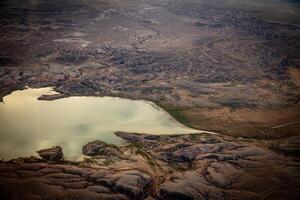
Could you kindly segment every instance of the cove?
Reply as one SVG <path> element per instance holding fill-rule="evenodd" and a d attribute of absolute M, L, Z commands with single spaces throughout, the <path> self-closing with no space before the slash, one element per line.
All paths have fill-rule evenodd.
<path fill-rule="evenodd" d="M 174 120 L 169 114 L 159 107 L 149 101 L 133 100 L 115 97 L 90 97 L 80 96 L 63 98 L 50 101 L 37 100 L 39 96 L 46 95 L 58 94 L 50 87 L 34 89 L 28 88 L 22 90 L 13 91 L 10 95 L 5 96 L 0 104 L 0 159 L 8 160 L 15 158 L 36 155 L 36 151 L 58 145 L 62 147 L 66 159 L 76 160 L 81 157 L 82 146 L 89 142 L 97 139 L 107 143 L 120 145 L 123 141 L 112 133 L 119 131 L 135 132 L 153 134 L 179 134 L 201 132 L 201 131 L 186 127 Z"/>

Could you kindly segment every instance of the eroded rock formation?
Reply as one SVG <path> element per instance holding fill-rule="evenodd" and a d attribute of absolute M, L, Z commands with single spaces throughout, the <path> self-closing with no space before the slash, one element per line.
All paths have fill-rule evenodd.
<path fill-rule="evenodd" d="M 40 157 L 45 159 L 47 160 L 54 161 L 58 161 L 63 159 L 64 157 L 62 149 L 60 146 L 57 146 L 50 148 L 37 151 L 37 152 L 40 156 Z"/>
<path fill-rule="evenodd" d="M 111 145 L 109 145 L 101 141 L 97 140 L 96 141 L 90 142 L 87 144 L 83 146 L 82 152 L 84 155 L 91 156 L 103 155 L 106 156 L 117 156 L 121 154 L 120 150 L 115 146 Z"/>
<path fill-rule="evenodd" d="M 93 156 L 80 162 L 46 163 L 42 160 L 36 159 L 21 159 L 0 163 L 0 191 L 2 199 L 139 199 L 157 199 L 161 200 L 192 199 L 196 200 L 209 199 L 263 199 L 267 200 L 280 199 L 297 199 L 300 193 L 299 161 L 297 157 L 287 157 L 266 148 L 262 144 L 230 137 L 207 134 L 167 135 L 158 136 L 154 135 L 145 135 L 122 132 L 115 133 L 129 143 L 117 148 L 118 156 L 111 156 L 110 151 L 112 147 L 97 141 L 91 142 L 84 146 L 84 151 L 92 155 L 98 154 L 100 149 L 101 156 Z"/>

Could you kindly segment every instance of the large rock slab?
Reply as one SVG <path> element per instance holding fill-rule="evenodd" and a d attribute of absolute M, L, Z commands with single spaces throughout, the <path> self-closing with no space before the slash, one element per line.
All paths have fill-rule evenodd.
<path fill-rule="evenodd" d="M 196 134 L 151 136 L 153 135 L 118 132 L 117 135 L 128 142 L 118 148 L 96 141 L 89 143 L 85 146 L 86 153 L 90 155 L 97 155 L 77 163 L 63 162 L 55 163 L 55 161 L 49 163 L 44 160 L 20 159 L 8 162 L 0 162 L 0 189 L 1 199 L 62 199 L 120 199 L 140 200 L 147 199 L 170 200 L 200 200 L 204 199 L 223 200 L 249 200 L 262 199 L 266 200 L 281 199 L 289 199 L 294 200 L 298 199 L 300 192 L 300 180 L 299 176 L 300 164 L 296 157 L 287 157 L 269 149 L 261 143 L 233 138 L 228 136 L 213 135 L 205 133 Z M 111 157 L 122 154 L 111 162 Z"/>
<path fill-rule="evenodd" d="M 71 165 L 36 163 L 18 163 L 13 164 L 5 163 L 0 163 L 0 195 L 1 199 L 9 200 L 38 199 L 48 199 L 75 200 L 73 199 L 84 200 L 88 199 L 95 200 L 114 200 L 145 199 L 151 192 L 153 180 L 151 176 L 141 172 L 133 170 L 119 172 L 117 171 L 102 169 L 97 170 L 83 167 L 69 166 Z"/>
<path fill-rule="evenodd" d="M 222 136 L 207 134 L 167 135 L 155 136 L 118 132 L 118 136 L 130 142 L 138 143 L 142 152 L 147 152 L 147 156 L 151 155 L 151 164 L 155 158 L 157 166 L 163 170 L 161 175 L 164 177 L 158 189 L 158 199 L 163 200 L 193 200 L 212 199 L 216 200 L 221 199 L 271 199 L 276 197 L 278 199 L 296 199 L 299 194 L 300 179 L 296 175 L 300 168 L 300 164 L 293 158 L 288 158 L 268 149 L 259 143 L 242 140 L 226 136 Z M 280 195 L 285 193 L 285 197 Z"/>
<path fill-rule="evenodd" d="M 125 171 L 118 173 L 114 174 L 110 174 L 106 176 L 102 180 L 105 184 L 106 185 L 110 185 L 114 191 L 116 191 L 125 194 L 131 198 L 129 199 L 145 199 L 151 192 L 153 188 L 154 181 L 152 177 L 139 171 L 135 170 L 131 170 L 129 171 Z"/>

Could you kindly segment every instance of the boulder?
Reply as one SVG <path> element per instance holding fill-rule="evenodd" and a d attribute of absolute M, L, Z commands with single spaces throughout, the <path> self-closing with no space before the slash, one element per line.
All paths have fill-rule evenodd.
<path fill-rule="evenodd" d="M 82 152 L 84 155 L 91 156 L 101 155 L 108 156 L 118 156 L 122 154 L 122 153 L 116 146 L 110 145 L 98 140 L 93 141 L 83 146 Z"/>
<path fill-rule="evenodd" d="M 63 149 L 59 146 L 54 146 L 54 147 L 47 149 L 45 149 L 38 151 L 37 152 L 41 158 L 52 161 L 56 161 L 63 160 L 64 156 L 62 150 Z"/>

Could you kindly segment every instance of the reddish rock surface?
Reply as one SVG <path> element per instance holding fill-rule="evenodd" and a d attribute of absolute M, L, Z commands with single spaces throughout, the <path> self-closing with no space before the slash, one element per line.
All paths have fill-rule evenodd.
<path fill-rule="evenodd" d="M 37 152 L 41 158 L 52 161 L 56 161 L 63 160 L 64 155 L 63 154 L 62 148 L 60 146 L 57 146 L 50 148 L 37 151 Z"/>
<path fill-rule="evenodd" d="M 119 147 L 119 156 L 113 157 L 109 154 L 88 158 L 80 162 L 73 162 L 47 163 L 43 160 L 35 159 L 19 159 L 0 163 L 0 199 L 71 199 L 129 199 L 138 200 L 147 199 L 170 200 L 194 200 L 211 199 L 215 200 L 238 199 L 262 199 L 266 200 L 283 199 L 296 200 L 300 195 L 299 161 L 297 157 L 288 157 L 266 148 L 262 144 L 228 137 L 207 134 L 171 135 L 155 136 L 121 132 L 116 132 L 118 136 L 129 142 L 123 146 Z M 106 148 L 111 148 L 108 144 L 100 148 L 106 153 Z"/>

